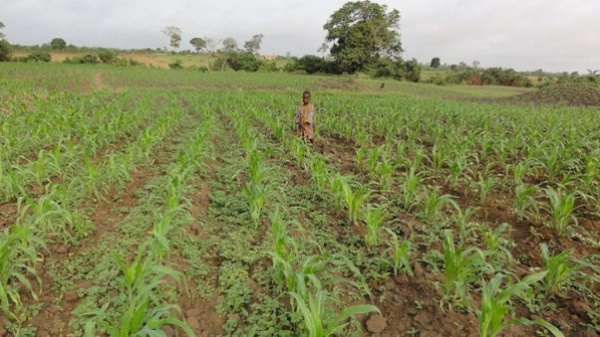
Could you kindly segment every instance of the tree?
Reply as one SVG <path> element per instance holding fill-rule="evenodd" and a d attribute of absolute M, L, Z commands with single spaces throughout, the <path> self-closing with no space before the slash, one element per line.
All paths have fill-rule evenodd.
<path fill-rule="evenodd" d="M 264 36 L 263 34 L 258 34 L 253 36 L 251 40 L 245 42 L 244 47 L 245 50 L 250 53 L 256 54 L 260 50 L 262 42 L 262 40 Z"/>
<path fill-rule="evenodd" d="M 190 39 L 190 43 L 196 50 L 196 52 L 200 52 L 202 49 L 206 48 L 207 44 L 206 40 L 198 37 L 197 37 Z"/>
<path fill-rule="evenodd" d="M 334 42 L 330 51 L 340 70 L 351 73 L 361 70 L 381 57 L 387 57 L 392 58 L 398 56 L 402 51 L 398 29 L 399 29 L 400 14 L 398 10 L 387 11 L 387 6 L 366 1 L 349 2 L 331 15 L 328 21 L 323 27 L 327 32 L 326 41 Z"/>
<path fill-rule="evenodd" d="M 5 24 L 4 26 L 3 22 L 0 21 L 0 40 L 4 40 L 5 38 L 5 36 L 3 32 L 2 31 L 3 28 L 5 28 Z"/>
<path fill-rule="evenodd" d="M 206 44 L 206 48 L 207 48 L 209 52 L 213 52 L 221 42 L 221 40 L 219 40 L 212 38 L 208 37 L 204 37 L 205 42 Z"/>
<path fill-rule="evenodd" d="M 472 62 L 473 68 L 478 69 L 480 65 L 480 62 L 475 60 L 475 61 Z"/>
<path fill-rule="evenodd" d="M 232 52 L 237 50 L 238 49 L 237 45 L 237 41 L 233 38 L 229 37 L 225 39 L 224 39 L 222 43 L 223 43 L 223 47 L 225 52 Z"/>
<path fill-rule="evenodd" d="M 55 38 L 51 40 L 50 45 L 53 50 L 63 50 L 66 46 L 67 44 L 65 40 L 61 38 Z"/>
<path fill-rule="evenodd" d="M 420 79 L 421 67 L 416 59 L 413 58 L 412 60 L 408 61 L 407 60 L 404 64 L 405 79 L 409 81 L 415 82 L 419 82 Z"/>
<path fill-rule="evenodd" d="M 441 62 L 439 57 L 434 57 L 431 61 L 430 67 L 431 66 L 433 68 L 438 68 L 440 66 Z"/>
<path fill-rule="evenodd" d="M 162 33 L 166 35 L 170 38 L 170 46 L 175 50 L 180 47 L 180 43 L 182 39 L 182 31 L 180 28 L 173 26 L 168 26 L 163 29 Z"/>
<path fill-rule="evenodd" d="M 0 62 L 9 62 L 11 59 L 11 53 L 12 53 L 10 44 L 6 41 L 4 40 L 0 40 Z"/>

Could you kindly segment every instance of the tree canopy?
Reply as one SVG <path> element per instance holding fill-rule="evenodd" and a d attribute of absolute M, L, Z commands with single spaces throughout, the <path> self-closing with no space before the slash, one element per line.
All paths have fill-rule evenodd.
<path fill-rule="evenodd" d="M 202 49 L 206 48 L 207 44 L 206 40 L 198 37 L 197 37 L 190 39 L 190 44 L 195 48 L 196 52 L 200 52 Z"/>
<path fill-rule="evenodd" d="M 180 43 L 182 39 L 182 31 L 180 28 L 173 26 L 168 26 L 163 29 L 162 33 L 166 35 L 170 38 L 170 46 L 175 50 L 180 47 Z"/>
<path fill-rule="evenodd" d="M 260 50 L 262 42 L 262 40 L 264 36 L 263 34 L 258 34 L 251 37 L 253 38 L 246 42 L 245 41 L 244 48 L 247 52 L 255 54 L 256 53 Z"/>
<path fill-rule="evenodd" d="M 368 1 L 349 2 L 332 14 L 324 27 L 327 32 L 326 40 L 333 43 L 330 51 L 340 70 L 351 73 L 362 70 L 381 57 L 395 58 L 399 56 L 402 51 L 399 32 L 400 12 L 394 9 L 388 12 L 387 6 Z"/>
<path fill-rule="evenodd" d="M 52 49 L 56 50 L 60 50 L 64 49 L 67 45 L 66 41 L 64 39 L 60 38 L 55 38 L 51 40 L 50 45 Z"/>
<path fill-rule="evenodd" d="M 3 22 L 0 21 L 0 40 L 4 40 L 5 36 L 3 32 L 2 31 L 2 30 L 5 26 Z"/>
<path fill-rule="evenodd" d="M 439 57 L 434 57 L 431 61 L 430 66 L 433 68 L 437 68 L 441 65 L 441 61 Z"/>
<path fill-rule="evenodd" d="M 230 37 L 226 38 L 225 38 L 222 43 L 223 45 L 224 51 L 229 52 L 235 51 L 238 49 L 237 42 L 234 38 Z"/>
<path fill-rule="evenodd" d="M 11 53 L 12 53 L 10 44 L 7 41 L 0 39 L 0 62 L 7 62 L 11 60 Z"/>

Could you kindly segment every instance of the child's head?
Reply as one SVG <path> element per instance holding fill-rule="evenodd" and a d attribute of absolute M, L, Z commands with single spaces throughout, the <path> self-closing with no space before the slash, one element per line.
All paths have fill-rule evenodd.
<path fill-rule="evenodd" d="M 302 95 L 303 99 L 303 103 L 306 105 L 309 104 L 311 96 L 311 92 L 307 90 L 305 90 Z"/>

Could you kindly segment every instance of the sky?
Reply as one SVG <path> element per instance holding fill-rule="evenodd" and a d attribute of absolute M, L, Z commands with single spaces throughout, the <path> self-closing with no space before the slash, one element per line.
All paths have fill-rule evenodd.
<path fill-rule="evenodd" d="M 218 1 L 190 0 L 0 0 L 0 19 L 6 27 L 4 31 L 8 41 L 14 44 L 29 45 L 48 43 L 52 38 L 59 37 L 74 45 L 114 48 L 153 48 L 169 46 L 169 38 L 160 32 L 167 26 L 177 26 L 183 30 L 182 49 L 190 49 L 189 40 L 194 37 L 235 38 L 240 46 L 256 34 L 264 34 L 261 52 L 285 55 L 288 51 L 293 55 L 316 54 L 326 35 L 323 27 L 330 15 L 348 1 L 328 0 L 222 0 Z M 574 71 L 587 74 L 587 69 L 600 70 L 600 0 L 391 0 L 378 2 L 401 12 L 400 30 L 405 59 L 415 58 L 421 62 L 429 62 L 434 57 L 439 57 L 442 63 L 449 64 L 480 62 L 483 67 L 495 66 L 519 70 Z"/>

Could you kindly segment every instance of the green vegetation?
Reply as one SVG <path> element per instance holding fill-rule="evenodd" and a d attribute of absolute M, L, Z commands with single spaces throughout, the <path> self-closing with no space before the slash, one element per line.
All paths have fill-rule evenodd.
<path fill-rule="evenodd" d="M 600 177 L 597 127 L 600 117 L 594 107 L 504 104 L 506 97 L 533 90 L 498 87 L 442 86 L 344 76 L 302 76 L 285 73 L 207 72 L 111 66 L 116 56 L 107 52 L 96 57 L 98 64 L 76 67 L 66 64 L 0 64 L 0 142 L 0 333 L 19 335 L 130 335 L 310 336 L 384 334 L 403 336 L 418 333 L 493 336 L 504 334 L 579 336 L 598 332 L 600 313 L 599 221 Z M 308 145 L 297 138 L 290 123 L 303 89 L 311 89 L 316 110 L 316 144 Z"/>

